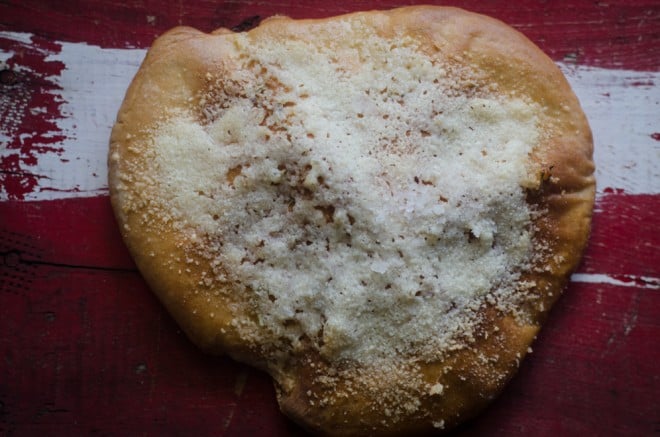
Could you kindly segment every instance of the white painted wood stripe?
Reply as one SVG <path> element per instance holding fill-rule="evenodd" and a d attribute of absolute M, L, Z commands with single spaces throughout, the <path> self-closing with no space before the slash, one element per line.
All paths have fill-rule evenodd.
<path fill-rule="evenodd" d="M 596 68 L 584 66 L 570 66 L 559 63 L 559 67 L 564 73 L 578 97 L 590 123 L 594 139 L 594 158 L 596 165 L 597 188 L 600 194 L 608 188 L 634 194 L 660 194 L 660 140 L 654 139 L 653 134 L 660 135 L 660 72 L 641 72 Z"/>
<path fill-rule="evenodd" d="M 613 285 L 627 287 L 651 289 L 660 289 L 660 278 L 644 276 L 626 275 L 622 275 L 615 277 L 605 274 L 574 273 L 571 277 L 572 282 L 580 283 L 601 284 Z"/>
<path fill-rule="evenodd" d="M 109 134 L 127 87 L 147 51 L 140 49 L 107 49 L 83 43 L 58 42 L 61 52 L 48 54 L 47 61 L 61 61 L 66 67 L 60 75 L 50 78 L 63 89 L 56 91 L 63 102 L 62 117 L 55 122 L 66 138 L 58 147 L 63 148 L 63 153 L 47 153 L 39 155 L 37 165 L 23 170 L 48 177 L 40 180 L 40 189 L 26 195 L 26 200 L 42 200 L 80 196 L 93 196 L 107 194 L 106 157 Z M 651 136 L 660 131 L 660 72 L 641 72 L 559 64 L 577 94 L 590 121 L 595 138 L 595 156 L 599 193 L 620 189 L 632 194 L 660 194 L 660 142 Z M 6 148 L 9 129 L 8 124 L 19 120 L 5 120 L 0 123 L 0 157 L 17 152 Z M 0 37 L 30 45 L 31 34 L 0 31 Z M 14 53 L 0 49 L 0 68 Z M 7 199 L 7 193 L 0 189 L 0 200 Z M 30 136 L 32 132 L 24 132 L 20 134 Z M 37 112 L 43 108 L 29 108 Z"/>

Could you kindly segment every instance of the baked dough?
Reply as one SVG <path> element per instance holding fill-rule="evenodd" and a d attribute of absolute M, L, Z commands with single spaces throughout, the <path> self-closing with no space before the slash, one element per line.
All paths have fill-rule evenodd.
<path fill-rule="evenodd" d="M 349 14 L 315 21 L 273 17 L 245 34 L 221 29 L 209 34 L 181 26 L 157 39 L 127 92 L 110 140 L 109 180 L 112 203 L 125 240 L 143 276 L 192 341 L 209 353 L 226 354 L 271 373 L 282 411 L 307 429 L 323 435 L 400 435 L 449 429 L 475 414 L 498 394 L 515 372 L 554 302 L 560 295 L 587 242 L 594 197 L 592 141 L 589 125 L 568 83 L 551 60 L 522 35 L 497 20 L 451 8 L 426 6 Z"/>

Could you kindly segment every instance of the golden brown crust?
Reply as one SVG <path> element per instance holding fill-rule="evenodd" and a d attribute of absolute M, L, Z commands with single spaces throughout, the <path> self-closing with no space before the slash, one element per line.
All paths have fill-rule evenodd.
<path fill-rule="evenodd" d="M 479 70 L 506 95 L 522 95 L 543 106 L 549 134 L 533 154 L 539 177 L 527 187 L 528 201 L 539 213 L 534 223 L 536 250 L 543 253 L 521 279 L 537 283 L 518 315 L 508 314 L 488 305 L 483 310 L 479 331 L 470 346 L 447 353 L 441 362 L 414 363 L 415 369 L 401 369 L 420 375 L 426 387 L 437 387 L 433 393 L 410 389 L 405 393 L 416 394 L 419 404 L 392 415 L 396 405 L 383 404 L 381 397 L 389 381 L 373 382 L 377 377 L 356 371 L 344 372 L 344 364 L 330 363 L 313 350 L 304 350 L 274 362 L 267 345 L 257 349 L 244 341 L 233 322 L 232 305 L 243 305 L 230 284 L 206 286 L 203 280 L 210 262 L 206 255 L 191 250 L 197 237 L 183 231 L 173 220 L 144 220 L 152 196 L 157 195 L 140 174 L 153 157 L 139 146 L 152 141 L 150 129 L 175 109 L 199 105 L 199 90 L 206 88 L 206 73 L 233 68 L 227 56 L 235 51 L 224 28 L 208 35 L 189 28 L 177 28 L 167 33 L 154 44 L 127 93 L 110 140 L 109 181 L 113 206 L 127 245 L 145 279 L 191 339 L 207 352 L 228 354 L 269 371 L 275 378 L 281 410 L 308 429 L 326 435 L 399 435 L 448 429 L 475 414 L 488 403 L 514 374 L 549 311 L 579 261 L 588 238 L 594 194 L 591 132 L 576 98 L 555 64 L 521 34 L 493 19 L 451 8 L 435 7 L 412 7 L 383 12 L 371 12 L 319 20 L 293 20 L 283 17 L 270 18 L 248 33 L 251 38 L 276 41 L 285 37 L 314 41 L 315 29 L 355 16 L 386 38 L 402 32 L 420 41 L 430 57 L 440 52 L 446 59 Z M 256 316 L 243 307 L 249 319 Z M 353 393 L 349 398 L 335 394 Z"/>

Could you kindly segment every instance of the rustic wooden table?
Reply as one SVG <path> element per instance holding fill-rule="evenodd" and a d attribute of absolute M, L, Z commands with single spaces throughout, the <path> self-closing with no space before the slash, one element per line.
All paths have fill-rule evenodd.
<path fill-rule="evenodd" d="M 0 435 L 148 435 L 281 436 L 302 434 L 279 413 L 269 378 L 229 359 L 202 355 L 182 334 L 145 285 L 122 244 L 109 206 L 105 163 L 109 131 L 125 89 L 154 38 L 172 26 L 186 24 L 208 31 L 221 26 L 243 30 L 276 13 L 299 17 L 321 17 L 360 9 L 385 8 L 411 2 L 359 0 L 311 1 L 184 1 L 92 0 L 86 1 L 9 0 L 0 2 Z M 525 33 L 562 67 L 580 99 L 593 127 L 596 149 L 598 192 L 591 244 L 583 262 L 514 381 L 483 415 L 456 431 L 458 435 L 648 435 L 660 432 L 660 156 L 660 4 L 657 0 L 605 1 L 447 1 L 449 3 L 499 18 Z"/>

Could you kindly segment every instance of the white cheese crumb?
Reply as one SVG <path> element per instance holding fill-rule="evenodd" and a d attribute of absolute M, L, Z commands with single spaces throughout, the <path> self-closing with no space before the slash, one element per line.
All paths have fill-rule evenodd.
<path fill-rule="evenodd" d="M 433 427 L 439 429 L 444 429 L 445 425 L 445 424 L 444 420 L 439 420 L 441 421 L 436 421 L 432 422 Z"/>
<path fill-rule="evenodd" d="M 438 383 L 436 383 L 431 387 L 430 392 L 429 390 L 430 395 L 439 395 L 443 393 L 444 387 L 442 384 Z"/>
<path fill-rule="evenodd" d="M 531 258 L 530 212 L 521 186 L 529 179 L 527 159 L 539 135 L 536 125 L 537 108 L 519 99 L 491 95 L 486 88 L 473 97 L 455 90 L 464 85 L 472 90 L 480 77 L 458 66 L 436 64 L 408 41 L 393 49 L 387 41 L 345 31 L 351 45 L 319 47 L 295 40 L 282 40 L 278 46 L 263 46 L 240 35 L 234 36 L 246 55 L 239 67 L 218 78 L 209 74 L 206 79 L 221 81 L 202 98 L 209 103 L 202 116 L 180 113 L 160 126 L 151 147 L 157 148 L 151 169 L 159 175 L 160 208 L 176 221 L 220 274 L 252 297 L 252 305 L 259 319 L 236 326 L 253 336 L 273 336 L 296 346 L 304 335 L 324 356 L 368 362 L 396 353 L 415 354 L 434 360 L 444 350 L 460 349 L 465 338 L 473 338 L 476 310 L 484 299 L 504 306 L 513 300 L 520 267 Z M 442 384 L 435 384 L 430 394 L 442 394 Z"/>

